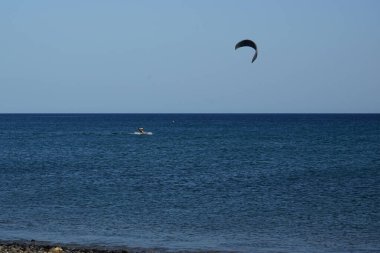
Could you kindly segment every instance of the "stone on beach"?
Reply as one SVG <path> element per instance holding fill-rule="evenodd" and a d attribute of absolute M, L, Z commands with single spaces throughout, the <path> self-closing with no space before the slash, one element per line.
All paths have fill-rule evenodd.
<path fill-rule="evenodd" d="M 52 253 L 62 253 L 63 251 L 64 250 L 60 247 L 54 247 L 50 249 L 49 252 Z"/>

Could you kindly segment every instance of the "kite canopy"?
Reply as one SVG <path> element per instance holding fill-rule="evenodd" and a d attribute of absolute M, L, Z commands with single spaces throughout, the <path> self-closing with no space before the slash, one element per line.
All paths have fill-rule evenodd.
<path fill-rule="evenodd" d="M 255 49 L 255 53 L 253 57 L 251 62 L 253 63 L 256 60 L 257 56 L 257 47 L 255 43 L 251 40 L 243 40 L 239 42 L 235 45 L 235 50 L 241 47 L 246 47 L 244 46 L 250 47 L 254 49 Z"/>

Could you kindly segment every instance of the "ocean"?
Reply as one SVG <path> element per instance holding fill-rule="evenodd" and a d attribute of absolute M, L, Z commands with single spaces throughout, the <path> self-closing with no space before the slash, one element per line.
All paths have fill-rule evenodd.
<path fill-rule="evenodd" d="M 264 252 L 380 252 L 380 114 L 0 114 L 0 240 L 34 240 L 61 244 L 98 245 L 109 247 L 138 247 L 160 251 L 189 251 Z M 134 133 L 140 126 L 153 135 L 138 135 Z"/>

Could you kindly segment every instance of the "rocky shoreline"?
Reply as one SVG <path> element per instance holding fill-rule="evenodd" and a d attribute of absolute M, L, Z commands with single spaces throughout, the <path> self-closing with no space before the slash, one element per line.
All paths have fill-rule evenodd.
<path fill-rule="evenodd" d="M 90 247 L 74 245 L 64 245 L 44 243 L 37 242 L 33 240 L 26 242 L 0 242 L 0 253 L 223 253 L 220 251 L 173 251 L 162 249 L 149 249 L 137 248 L 115 247 L 111 248 L 101 247 Z"/>
<path fill-rule="evenodd" d="M 7 243 L 0 243 L 0 253 L 112 253 L 134 253 L 137 251 L 127 250 L 111 250 L 93 249 L 82 247 L 63 246 L 43 244 L 38 244 L 32 243 L 11 242 Z"/>

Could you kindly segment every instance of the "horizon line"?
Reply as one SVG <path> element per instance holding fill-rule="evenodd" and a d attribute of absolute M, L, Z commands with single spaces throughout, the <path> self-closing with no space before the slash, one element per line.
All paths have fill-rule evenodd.
<path fill-rule="evenodd" d="M 175 114 L 380 114 L 380 112 L 0 112 L 0 115 L 19 114 L 121 114 Z"/>

